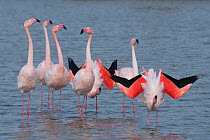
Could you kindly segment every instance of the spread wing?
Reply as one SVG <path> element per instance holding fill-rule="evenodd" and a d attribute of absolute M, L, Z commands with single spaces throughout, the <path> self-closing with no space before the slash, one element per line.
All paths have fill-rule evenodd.
<path fill-rule="evenodd" d="M 103 82 L 109 90 L 113 88 L 115 86 L 115 82 L 110 78 L 113 73 L 114 75 L 114 70 L 118 69 L 117 68 L 117 60 L 114 60 L 111 65 L 109 69 L 108 69 L 102 65 L 102 63 L 100 59 L 98 59 L 98 63 L 101 75 L 101 79 L 103 79 Z"/>
<path fill-rule="evenodd" d="M 69 70 L 71 70 L 74 76 L 77 72 L 78 72 L 80 68 L 78 68 L 74 61 L 71 57 L 67 57 L 68 59 Z"/>
<path fill-rule="evenodd" d="M 144 91 L 143 86 L 142 88 L 142 83 L 146 83 L 147 82 L 145 78 L 144 79 L 140 73 L 139 75 L 138 75 L 135 77 L 129 80 L 125 78 L 117 76 L 114 76 L 114 75 L 110 78 L 112 79 L 116 82 L 121 84 L 120 87 L 120 88 L 123 92 L 124 93 L 129 97 L 132 99 L 133 99 L 138 95 Z"/>
<path fill-rule="evenodd" d="M 173 99 L 177 99 L 179 98 L 186 93 L 195 81 L 198 80 L 198 76 L 197 75 L 188 77 L 182 78 L 178 80 L 164 73 L 162 73 L 160 78 L 160 82 L 163 83 L 164 87 L 164 89 L 165 90 L 161 91 L 167 94 L 173 98 Z"/>

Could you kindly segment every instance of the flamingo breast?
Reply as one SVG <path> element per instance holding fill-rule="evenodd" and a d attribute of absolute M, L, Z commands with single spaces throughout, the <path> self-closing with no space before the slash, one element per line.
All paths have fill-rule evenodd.
<path fill-rule="evenodd" d="M 46 83 L 44 79 L 44 75 L 45 71 L 47 71 L 50 67 L 54 65 L 54 64 L 51 60 L 49 64 L 47 64 L 45 60 L 43 61 L 38 65 L 37 70 L 38 82 L 42 84 L 42 85 L 46 85 Z"/>
<path fill-rule="evenodd" d="M 26 65 L 25 66 L 24 65 L 19 73 L 17 80 L 18 81 L 17 84 L 18 88 L 21 92 L 22 93 L 32 93 L 36 86 L 37 80 L 37 72 L 35 67 L 30 67 Z"/>
<path fill-rule="evenodd" d="M 69 82 L 69 73 L 68 71 L 64 66 L 62 70 L 59 68 L 61 68 L 59 64 L 55 64 L 54 66 L 50 66 L 52 67 L 46 71 L 44 76 L 46 84 L 51 88 L 55 90 L 61 90 L 62 88 L 67 86 Z"/>
<path fill-rule="evenodd" d="M 91 91 L 95 80 L 95 76 L 92 70 L 90 73 L 86 73 L 86 69 L 82 69 L 80 70 L 76 73 L 76 74 L 74 78 L 74 80 L 72 84 L 72 87 L 75 92 L 80 95 L 85 95 Z"/>

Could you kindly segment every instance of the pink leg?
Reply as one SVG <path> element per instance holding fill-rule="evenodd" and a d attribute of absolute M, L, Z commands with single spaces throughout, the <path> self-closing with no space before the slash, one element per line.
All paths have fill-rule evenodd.
<path fill-rule="evenodd" d="M 42 83 L 40 86 L 40 110 L 42 110 L 43 101 L 42 100 Z"/>
<path fill-rule="evenodd" d="M 80 95 L 78 95 L 78 113 L 79 113 L 82 120 L 83 120 L 81 108 L 80 110 Z"/>
<path fill-rule="evenodd" d="M 22 125 L 24 122 L 24 94 L 22 92 Z"/>
<path fill-rule="evenodd" d="M 158 110 L 156 110 L 156 125 L 158 125 Z"/>
<path fill-rule="evenodd" d="M 98 106 L 97 99 L 97 95 L 96 97 L 96 114 L 98 111 Z"/>
<path fill-rule="evenodd" d="M 28 122 L 30 122 L 30 104 L 31 92 L 28 97 L 28 107 L 27 111 L 28 117 Z"/>
<path fill-rule="evenodd" d="M 126 111 L 125 108 L 125 104 L 124 93 L 121 94 L 123 94 L 122 97 L 123 97 L 122 100 L 122 105 L 123 115 Z"/>
<path fill-rule="evenodd" d="M 50 106 L 50 88 L 48 86 L 48 109 Z"/>
<path fill-rule="evenodd" d="M 148 108 L 148 120 L 147 123 L 148 121 L 148 126 L 150 126 L 150 110 Z"/>
<path fill-rule="evenodd" d="M 84 95 L 86 96 L 86 102 L 85 111 L 86 111 L 88 107 L 87 96 L 88 95 Z"/>
<path fill-rule="evenodd" d="M 30 104 L 31 92 L 28 97 L 28 105 L 27 114 L 30 115 Z"/>
<path fill-rule="evenodd" d="M 62 90 L 60 90 L 60 98 L 58 108 L 59 113 L 61 109 L 62 94 Z"/>
<path fill-rule="evenodd" d="M 83 102 L 82 103 L 82 107 L 86 113 L 87 105 L 87 95 L 84 95 Z"/>
<path fill-rule="evenodd" d="M 24 94 L 22 92 L 22 115 L 24 115 Z"/>
<path fill-rule="evenodd" d="M 136 114 L 136 110 L 134 106 L 134 99 L 132 99 L 132 106 L 134 114 L 135 116 Z"/>
<path fill-rule="evenodd" d="M 54 113 L 54 90 L 52 90 L 52 113 Z"/>

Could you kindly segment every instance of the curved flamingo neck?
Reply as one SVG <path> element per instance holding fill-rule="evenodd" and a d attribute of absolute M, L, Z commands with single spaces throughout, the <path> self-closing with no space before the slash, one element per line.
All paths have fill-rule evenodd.
<path fill-rule="evenodd" d="M 86 58 L 87 68 L 85 69 L 90 70 L 92 70 L 92 68 L 91 64 L 92 66 L 91 59 L 90 46 L 92 38 L 92 34 L 90 34 L 88 40 L 86 51 Z"/>
<path fill-rule="evenodd" d="M 134 73 L 134 77 L 135 76 L 139 74 L 138 71 L 138 66 L 136 58 L 134 45 L 132 45 L 132 61 Z"/>
<path fill-rule="evenodd" d="M 49 63 L 51 61 L 50 50 L 50 45 L 48 36 L 47 27 L 43 27 L 44 29 L 45 36 L 46 44 L 46 59 L 45 57 L 46 63 Z"/>
<path fill-rule="evenodd" d="M 33 66 L 33 46 L 32 39 L 30 35 L 30 33 L 28 27 L 25 27 L 26 34 L 28 38 L 29 47 L 28 52 L 28 60 L 27 65 Z"/>
<path fill-rule="evenodd" d="M 58 58 L 59 64 L 61 67 L 64 67 L 63 61 L 62 52 L 57 38 L 56 33 L 57 32 L 53 32 L 53 36 L 55 41 L 58 54 Z"/>

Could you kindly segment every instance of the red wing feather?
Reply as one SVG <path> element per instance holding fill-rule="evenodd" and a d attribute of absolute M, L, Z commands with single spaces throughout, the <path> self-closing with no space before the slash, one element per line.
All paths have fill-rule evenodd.
<path fill-rule="evenodd" d="M 114 87 L 116 83 L 110 78 L 111 76 L 111 75 L 107 69 L 103 67 L 105 66 L 102 65 L 102 63 L 100 59 L 98 59 L 98 63 L 100 71 L 99 71 L 101 74 L 101 79 L 103 79 L 103 82 L 109 90 L 113 88 Z"/>
<path fill-rule="evenodd" d="M 192 85 L 198 78 L 197 76 L 194 76 L 183 78 L 179 80 L 177 80 L 173 78 L 166 74 L 162 73 L 161 72 L 160 83 L 163 83 L 164 87 L 164 89 L 165 90 L 161 91 L 167 94 L 173 98 L 173 99 L 177 99 L 179 98 L 187 92 Z"/>

